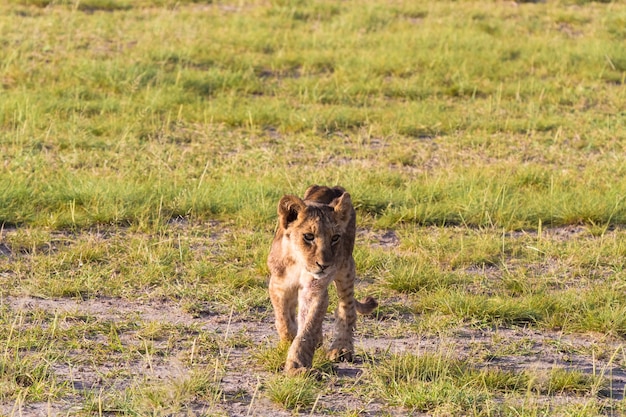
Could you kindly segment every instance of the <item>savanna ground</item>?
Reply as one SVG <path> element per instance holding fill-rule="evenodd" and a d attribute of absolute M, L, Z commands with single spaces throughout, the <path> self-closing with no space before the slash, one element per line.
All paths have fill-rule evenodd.
<path fill-rule="evenodd" d="M 626 353 L 626 204 L 626 5 L 620 2 L 555 1 L 520 3 L 498 1 L 318 0 L 172 1 L 168 0 L 10 0 L 0 3 L 0 413 L 4 415 L 371 415 L 572 416 L 625 415 Z M 359 278 L 357 296 L 375 295 L 382 306 L 371 316 L 358 318 L 356 363 L 328 364 L 320 350 L 314 377 L 286 378 L 279 372 L 285 355 L 273 328 L 265 262 L 274 229 L 276 201 L 285 193 L 301 194 L 311 183 L 345 186 L 356 204 L 359 229 L 355 254 Z"/>

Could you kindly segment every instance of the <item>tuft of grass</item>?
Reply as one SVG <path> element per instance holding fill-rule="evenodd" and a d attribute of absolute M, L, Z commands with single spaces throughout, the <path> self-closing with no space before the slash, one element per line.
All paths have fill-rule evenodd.
<path fill-rule="evenodd" d="M 459 389 L 458 382 L 468 371 L 468 365 L 462 361 L 457 360 L 448 355 L 435 353 L 427 354 L 418 355 L 406 354 L 402 355 L 394 354 L 371 366 L 369 373 L 374 388 L 372 394 L 382 397 L 385 401 L 421 412 L 441 412 L 462 413 L 485 406 L 488 397 L 478 390 L 466 389 Z"/>
<path fill-rule="evenodd" d="M 560 368 L 554 368 L 549 372 L 545 390 L 551 395 L 569 393 L 580 395 L 590 393 L 597 394 L 603 383 L 603 378 L 593 375 L 587 374 L 578 370 L 567 370 Z"/>
<path fill-rule="evenodd" d="M 213 366 L 202 369 L 193 369 L 187 377 L 177 381 L 174 386 L 180 393 L 181 398 L 189 398 L 193 401 L 201 401 L 213 404 L 221 399 L 223 392 L 220 383 L 225 370 L 219 368 L 219 362 L 217 366 Z"/>
<path fill-rule="evenodd" d="M 256 361 L 267 371 L 277 373 L 283 368 L 290 344 L 285 342 L 283 342 L 274 347 L 270 346 L 266 346 L 263 348 L 256 351 L 254 355 Z"/>
<path fill-rule="evenodd" d="M 518 372 L 510 370 L 505 370 L 497 368 L 488 368 L 473 371 L 470 377 L 466 377 L 472 385 L 490 392 L 498 391 L 503 392 L 524 392 L 532 388 L 533 384 L 533 380 L 530 374 L 525 372 Z"/>
<path fill-rule="evenodd" d="M 456 360 L 448 355 L 433 353 L 425 353 L 420 355 L 401 355 L 395 354 L 383 359 L 381 362 L 374 365 L 375 369 L 374 376 L 384 385 L 391 386 L 395 384 L 409 384 L 415 381 L 429 382 L 442 379 L 453 378 L 458 378 L 466 371 L 466 363 Z"/>
<path fill-rule="evenodd" d="M 92 393 L 86 398 L 83 404 L 83 411 L 90 413 L 116 413 L 126 415 L 162 414 L 179 413 L 189 409 L 195 402 L 202 402 L 208 405 L 212 405 L 219 401 L 222 394 L 215 368 L 208 368 L 192 371 L 186 376 L 155 383 L 147 381 L 136 382 L 131 386 L 120 392 L 115 391 Z"/>
<path fill-rule="evenodd" d="M 66 395 L 70 389 L 67 383 L 57 379 L 50 364 L 59 359 L 47 356 L 45 352 L 31 357 L 24 356 L 7 350 L 0 359 L 0 387 L 0 400 L 4 402 L 19 399 L 31 402 L 39 402 L 54 401 Z"/>
<path fill-rule="evenodd" d="M 434 292 L 439 289 L 447 289 L 452 288 L 463 282 L 463 279 L 456 274 L 451 272 L 443 271 L 424 261 L 424 259 L 402 257 L 404 258 L 392 261 L 388 272 L 381 275 L 386 276 L 386 285 L 391 289 L 402 293 L 423 292 Z"/>
<path fill-rule="evenodd" d="M 426 413 L 466 413 L 472 411 L 478 410 L 486 406 L 486 402 L 487 396 L 483 393 L 466 389 L 462 390 L 452 384 L 441 381 L 436 382 L 419 382 L 408 386 L 404 386 L 391 400 L 391 402 L 416 411 Z"/>
<path fill-rule="evenodd" d="M 553 300 L 544 296 L 531 296 L 518 299 L 495 296 L 491 297 L 461 293 L 457 291 L 437 291 L 417 301 L 414 308 L 417 312 L 427 312 L 433 310 L 449 314 L 478 325 L 493 324 L 509 325 L 516 324 L 534 324 L 543 320 L 549 312 L 553 310 Z"/>
<path fill-rule="evenodd" d="M 321 390 L 313 376 L 308 375 L 290 376 L 276 375 L 271 377 L 265 385 L 266 394 L 270 400 L 280 405 L 286 409 L 297 412 L 304 409 L 312 408 L 321 394 Z"/>

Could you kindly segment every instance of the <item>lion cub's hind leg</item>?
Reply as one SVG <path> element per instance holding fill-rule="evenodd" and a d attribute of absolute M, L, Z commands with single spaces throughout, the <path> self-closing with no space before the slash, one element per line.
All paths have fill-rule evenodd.
<path fill-rule="evenodd" d="M 329 359 L 335 361 L 345 360 L 346 361 L 352 361 L 354 349 L 353 344 L 353 332 L 356 322 L 356 306 L 354 296 L 354 290 L 355 270 L 353 265 L 346 273 L 336 277 L 335 282 L 338 298 L 338 305 L 335 314 L 335 324 L 334 339 L 328 354 Z"/>
<path fill-rule="evenodd" d="M 377 308 L 378 302 L 372 297 L 367 297 L 362 303 L 355 299 L 354 294 L 354 284 L 356 276 L 354 262 L 346 273 L 338 275 L 335 280 L 338 297 L 338 305 L 335 314 L 335 329 L 334 340 L 332 344 L 328 355 L 330 360 L 337 361 L 352 361 L 354 352 L 353 337 L 354 330 L 356 326 L 357 312 L 361 314 L 369 314 Z"/>

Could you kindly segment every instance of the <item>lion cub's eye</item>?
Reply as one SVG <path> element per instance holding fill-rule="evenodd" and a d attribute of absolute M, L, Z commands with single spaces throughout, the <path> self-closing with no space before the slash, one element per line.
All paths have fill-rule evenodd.
<path fill-rule="evenodd" d="M 310 233 L 307 233 L 303 235 L 305 241 L 310 242 L 312 242 L 314 239 L 314 235 Z"/>
<path fill-rule="evenodd" d="M 340 236 L 341 235 L 333 235 L 331 239 L 332 243 L 336 243 L 339 240 Z"/>

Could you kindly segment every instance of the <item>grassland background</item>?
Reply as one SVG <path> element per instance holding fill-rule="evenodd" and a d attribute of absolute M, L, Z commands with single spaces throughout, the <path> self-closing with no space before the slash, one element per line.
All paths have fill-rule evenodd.
<path fill-rule="evenodd" d="M 242 321 L 266 320 L 271 331 L 265 261 L 274 226 L 276 201 L 285 193 L 301 194 L 309 184 L 341 184 L 349 190 L 357 207 L 360 230 L 356 259 L 362 280 L 359 293 L 372 293 L 382 300 L 380 315 L 393 321 L 394 335 L 367 329 L 368 336 L 453 334 L 463 328 L 524 327 L 573 335 L 592 335 L 593 347 L 583 355 L 604 357 L 604 366 L 625 370 L 623 340 L 626 335 L 626 278 L 624 274 L 626 207 L 626 6 L 620 2 L 550 1 L 544 2 L 356 0 L 352 1 L 153 1 L 97 0 L 75 1 L 13 0 L 0 3 L 0 274 L 4 351 L 0 375 L 11 388 L 0 390 L 0 402 L 89 404 L 89 390 L 71 389 L 49 369 L 41 375 L 42 392 L 12 364 L 34 355 L 37 364 L 72 363 L 95 355 L 71 333 L 62 337 L 48 332 L 59 313 L 31 317 L 17 333 L 25 312 L 10 306 L 14 298 L 63 299 L 165 300 L 201 317 L 207 310 L 239 314 Z M 582 394 L 585 415 L 623 413 L 623 392 L 609 402 L 591 387 Z M 478 415 L 554 413 L 561 403 L 547 398 L 527 409 L 471 404 Z M 162 323 L 158 330 L 170 339 L 192 340 L 192 330 L 172 329 Z M 148 340 L 143 320 L 115 330 Z M 154 408 L 127 400 L 126 413 L 149 414 Z M 132 342 L 116 345 L 110 341 L 102 345 L 133 358 Z M 444 414 L 460 404 L 451 400 L 421 411 Z M 545 397 L 546 391 L 525 386 L 533 399 Z M 383 397 L 381 401 L 415 410 L 409 403 Z M 93 325 L 95 336 L 113 331 Z M 172 346 L 163 356 L 181 353 Z"/>

